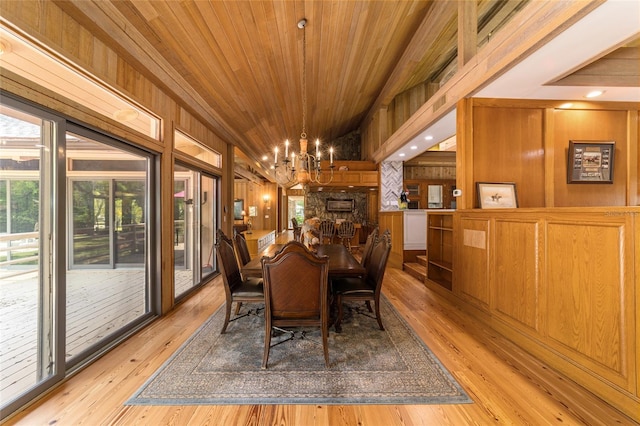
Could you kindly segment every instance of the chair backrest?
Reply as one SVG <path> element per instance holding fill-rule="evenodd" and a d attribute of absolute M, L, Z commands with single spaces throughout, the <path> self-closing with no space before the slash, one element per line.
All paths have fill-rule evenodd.
<path fill-rule="evenodd" d="M 374 246 L 371 253 L 369 263 L 366 269 L 365 280 L 367 285 L 371 288 L 375 288 L 376 295 L 380 292 L 388 258 L 391 250 L 391 234 L 386 232 L 379 236 L 377 242 Z"/>
<path fill-rule="evenodd" d="M 224 234 L 222 230 L 218 229 L 217 231 L 216 254 L 218 261 L 218 266 L 223 277 L 223 280 L 226 292 L 230 292 L 234 288 L 242 283 L 242 279 L 233 246 L 233 242 Z"/>
<path fill-rule="evenodd" d="M 365 245 L 362 254 L 361 262 L 360 262 L 363 267 L 367 268 L 370 261 L 370 257 L 374 246 L 377 242 L 378 238 L 378 228 L 376 227 L 367 237 Z"/>
<path fill-rule="evenodd" d="M 328 237 L 331 241 L 332 240 L 335 233 L 335 223 L 329 219 L 325 219 L 321 221 L 320 226 L 320 243 L 322 244 L 324 239 Z"/>
<path fill-rule="evenodd" d="M 301 225 L 299 225 L 297 220 L 295 217 L 291 219 L 293 230 L 293 234 L 294 240 L 299 240 L 301 236 Z"/>
<path fill-rule="evenodd" d="M 355 226 L 353 222 L 348 220 L 343 222 L 342 222 L 338 228 L 338 235 L 342 238 L 352 238 L 355 234 Z"/>
<path fill-rule="evenodd" d="M 272 257 L 262 257 L 262 263 L 265 299 L 265 314 L 275 323 L 303 324 L 307 321 L 312 325 L 328 319 L 328 260 L 327 256 L 319 257 L 312 253 L 302 243 L 291 241 Z"/>
<path fill-rule="evenodd" d="M 240 263 L 240 267 L 246 265 L 251 259 L 251 258 L 246 241 L 245 237 L 242 233 L 237 233 L 234 237 L 235 247 L 238 255 L 238 259 Z"/>

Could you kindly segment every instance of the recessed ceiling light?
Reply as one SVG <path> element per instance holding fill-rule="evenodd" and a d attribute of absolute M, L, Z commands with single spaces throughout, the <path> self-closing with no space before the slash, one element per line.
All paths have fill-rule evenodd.
<path fill-rule="evenodd" d="M 425 137 L 425 140 L 433 140 L 434 137 L 430 135 L 429 135 Z"/>
<path fill-rule="evenodd" d="M 414 145 L 410 147 L 411 150 L 415 150 L 418 148 L 416 147 L 418 146 Z"/>
<path fill-rule="evenodd" d="M 400 153 L 399 155 L 400 157 L 404 157 L 406 155 L 404 153 Z"/>
<path fill-rule="evenodd" d="M 605 92 L 600 90 L 590 91 L 587 95 L 584 96 L 587 98 L 592 98 L 597 97 L 603 94 Z"/>
<path fill-rule="evenodd" d="M 567 109 L 572 107 L 574 105 L 571 103 L 564 103 L 559 106 L 559 108 L 563 109 Z"/>

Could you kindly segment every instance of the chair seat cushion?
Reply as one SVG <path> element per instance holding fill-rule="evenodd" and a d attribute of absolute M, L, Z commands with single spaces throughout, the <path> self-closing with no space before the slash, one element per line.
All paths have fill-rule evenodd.
<path fill-rule="evenodd" d="M 233 289 L 232 292 L 235 297 L 263 297 L 264 293 L 262 279 L 259 283 L 252 279 L 244 281 Z"/>
<path fill-rule="evenodd" d="M 360 278 L 356 277 L 349 277 L 345 278 L 332 279 L 332 289 L 335 295 L 336 294 L 348 295 L 359 294 L 363 295 L 368 294 L 373 294 L 375 289 L 368 285 L 367 285 L 366 281 Z"/>
<path fill-rule="evenodd" d="M 247 284 L 262 286 L 263 286 L 263 279 L 259 277 L 247 277 L 246 280 Z"/>

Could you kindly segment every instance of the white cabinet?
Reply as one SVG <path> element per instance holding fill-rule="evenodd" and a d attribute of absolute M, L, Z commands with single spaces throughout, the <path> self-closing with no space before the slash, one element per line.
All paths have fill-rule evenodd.
<path fill-rule="evenodd" d="M 427 230 L 426 210 L 403 210 L 403 250 L 426 250 Z"/>

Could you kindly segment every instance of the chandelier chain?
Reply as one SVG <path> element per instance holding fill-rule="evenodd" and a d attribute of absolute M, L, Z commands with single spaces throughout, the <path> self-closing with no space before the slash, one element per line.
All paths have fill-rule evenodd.
<path fill-rule="evenodd" d="M 302 71 L 302 96 L 303 100 L 302 111 L 302 129 L 301 138 L 306 139 L 306 125 L 307 103 L 306 76 L 306 25 L 303 29 L 303 35 L 302 58 L 303 62 Z"/>

